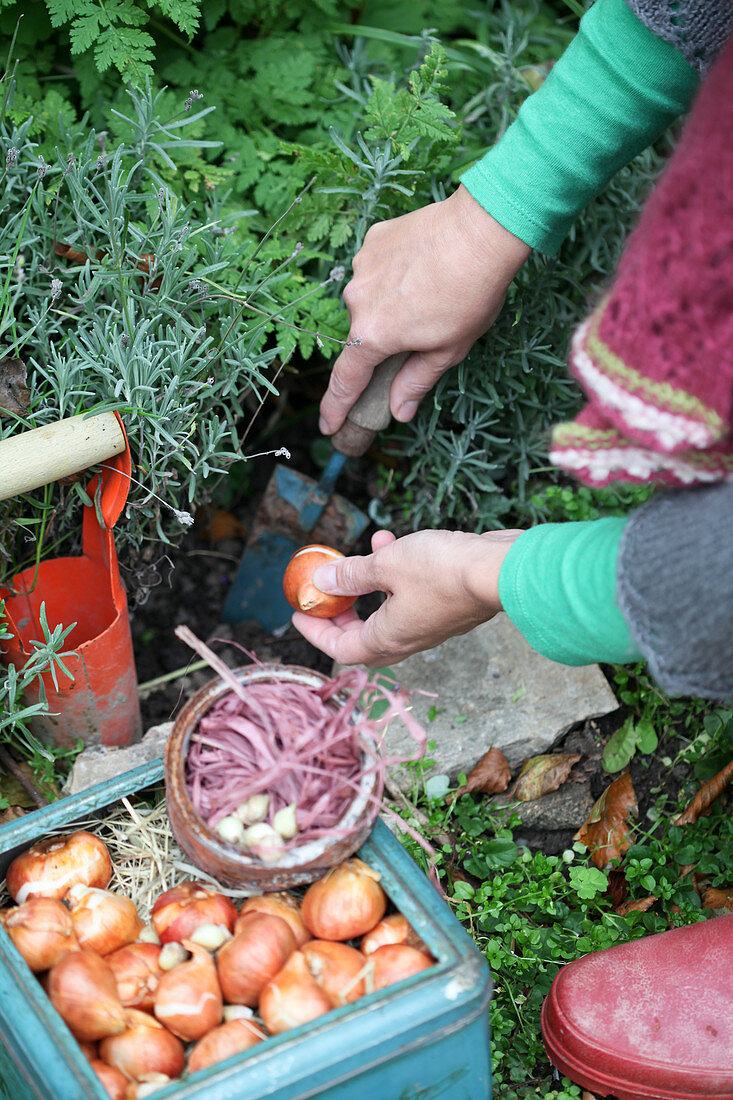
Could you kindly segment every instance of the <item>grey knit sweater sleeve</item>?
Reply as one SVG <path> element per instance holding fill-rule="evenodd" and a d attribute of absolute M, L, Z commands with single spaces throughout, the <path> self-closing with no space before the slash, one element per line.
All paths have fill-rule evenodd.
<path fill-rule="evenodd" d="M 695 70 L 703 75 L 713 62 L 727 40 L 733 26 L 733 0 L 627 0 L 628 5 L 641 21 L 657 36 L 676 47 Z"/>
<path fill-rule="evenodd" d="M 619 605 L 633 637 L 660 686 L 670 694 L 733 700 L 733 481 L 727 481 L 709 487 L 662 491 L 632 514 L 622 536 L 617 567 L 617 593 Z"/>

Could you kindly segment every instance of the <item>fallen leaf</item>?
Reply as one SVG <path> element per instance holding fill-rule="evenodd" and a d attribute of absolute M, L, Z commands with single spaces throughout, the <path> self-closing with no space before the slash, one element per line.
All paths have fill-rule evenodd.
<path fill-rule="evenodd" d="M 702 786 L 686 809 L 681 813 L 673 823 L 675 825 L 694 824 L 700 816 L 707 813 L 711 805 L 720 795 L 733 778 L 733 761 L 730 761 L 725 767 Z"/>
<path fill-rule="evenodd" d="M 658 900 L 657 897 L 652 895 L 638 900 L 627 900 L 615 908 L 615 913 L 623 917 L 627 916 L 630 912 L 635 911 L 645 912 Z"/>
<path fill-rule="evenodd" d="M 75 249 L 63 242 L 57 242 L 54 249 L 55 254 L 76 264 L 83 265 L 87 263 L 89 259 L 87 253 Z M 100 258 L 103 254 L 97 252 L 97 257 Z"/>
<path fill-rule="evenodd" d="M 196 519 L 201 535 L 215 542 L 231 538 L 244 538 L 247 534 L 247 530 L 239 520 L 231 513 L 223 509 L 213 508 L 197 514 Z"/>
<path fill-rule="evenodd" d="M 10 357 L 5 357 L 0 360 L 0 410 L 19 415 L 24 415 L 30 405 L 30 393 L 26 384 L 27 376 L 25 364 L 20 358 Z"/>
<path fill-rule="evenodd" d="M 593 1094 L 587 1090 L 584 1090 L 581 1097 L 581 1100 L 598 1100 L 595 1094 Z"/>
<path fill-rule="evenodd" d="M 607 871 L 608 885 L 606 894 L 613 907 L 617 910 L 626 897 L 628 892 L 628 887 L 624 871 L 618 868 Z"/>
<path fill-rule="evenodd" d="M 625 772 L 607 788 L 596 802 L 587 820 L 580 828 L 573 839 L 585 844 L 590 851 L 591 858 L 598 868 L 602 869 L 613 860 L 619 858 L 631 845 L 629 819 L 638 815 L 638 806 L 630 774 Z"/>
<path fill-rule="evenodd" d="M 706 909 L 725 909 L 733 911 L 733 887 L 719 888 L 710 887 L 703 893 L 702 906 Z"/>
<path fill-rule="evenodd" d="M 581 758 L 581 754 L 556 753 L 540 755 L 529 758 L 523 765 L 516 784 L 512 792 L 512 797 L 519 801 L 531 801 L 559 788 L 568 776 L 571 769 Z"/>
<path fill-rule="evenodd" d="M 492 747 L 478 762 L 469 774 L 465 785 L 452 793 L 451 798 L 456 798 L 463 794 L 477 791 L 486 794 L 492 794 L 502 792 L 508 787 L 511 776 L 511 769 L 505 756 L 499 749 Z"/>

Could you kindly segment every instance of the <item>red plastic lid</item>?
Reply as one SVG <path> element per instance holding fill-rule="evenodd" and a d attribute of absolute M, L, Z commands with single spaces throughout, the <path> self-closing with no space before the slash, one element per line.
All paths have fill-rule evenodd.
<path fill-rule="evenodd" d="M 599 1095 L 626 1100 L 733 1100 L 733 913 L 590 954 L 565 966 L 556 977 L 542 1008 L 543 1039 L 550 1060 L 567 1078 Z"/>

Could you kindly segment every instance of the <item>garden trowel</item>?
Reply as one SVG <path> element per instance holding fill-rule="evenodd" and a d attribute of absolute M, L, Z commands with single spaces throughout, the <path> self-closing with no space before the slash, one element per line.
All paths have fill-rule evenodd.
<path fill-rule="evenodd" d="M 348 458 L 364 455 L 376 434 L 390 423 L 390 393 L 392 382 L 410 353 L 400 353 L 390 357 L 377 366 L 368 385 L 350 411 L 344 424 L 331 438 L 333 452 L 319 482 L 279 463 L 271 476 L 251 529 L 246 549 L 224 605 L 224 618 L 232 623 L 252 619 L 271 632 L 288 624 L 292 611 L 282 592 L 282 577 L 291 555 L 305 543 L 321 543 L 346 552 L 366 529 L 369 519 L 361 510 L 334 491 L 335 484 Z"/>

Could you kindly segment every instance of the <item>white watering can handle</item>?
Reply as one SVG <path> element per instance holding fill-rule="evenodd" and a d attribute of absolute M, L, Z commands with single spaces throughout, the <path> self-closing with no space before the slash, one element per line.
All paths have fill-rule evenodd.
<path fill-rule="evenodd" d="M 5 500 L 76 473 L 124 451 L 126 446 L 125 436 L 119 421 L 112 411 L 90 416 L 81 414 L 0 440 L 0 500 Z"/>

